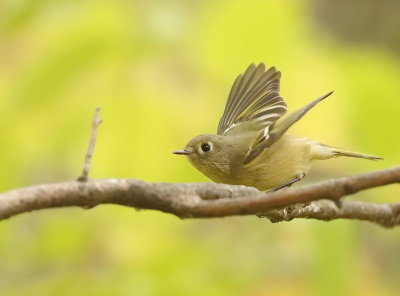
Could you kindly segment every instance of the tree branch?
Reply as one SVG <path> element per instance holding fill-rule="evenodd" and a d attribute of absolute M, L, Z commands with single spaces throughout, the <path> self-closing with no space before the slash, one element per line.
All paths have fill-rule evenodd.
<path fill-rule="evenodd" d="M 314 185 L 286 189 L 275 192 L 264 193 L 250 187 L 210 183 L 177 184 L 173 183 L 152 183 L 131 179 L 106 179 L 92 180 L 85 182 L 67 182 L 34 186 L 14 190 L 0 194 L 0 219 L 5 219 L 18 214 L 47 208 L 76 206 L 86 208 L 90 208 L 100 204 L 116 204 L 143 209 L 154 209 L 173 214 L 181 218 L 210 217 L 219 217 L 237 215 L 257 215 L 269 218 L 273 222 L 286 221 L 296 218 L 312 218 L 324 220 L 343 218 L 365 220 L 377 223 L 386 227 L 400 225 L 400 203 L 388 204 L 377 204 L 358 201 L 343 201 L 337 202 L 340 198 L 366 189 L 400 182 L 400 166 L 380 171 L 330 180 Z"/>
<path fill-rule="evenodd" d="M 94 116 L 92 123 L 91 135 L 90 138 L 87 152 L 85 156 L 85 160 L 83 170 L 81 176 L 78 177 L 77 181 L 84 182 L 88 181 L 88 176 L 90 168 L 92 156 L 93 154 L 96 142 L 97 135 L 97 131 L 99 126 L 102 122 L 102 120 L 100 117 L 100 109 L 98 106 L 95 111 Z"/>
<path fill-rule="evenodd" d="M 374 222 L 388 228 L 395 226 L 400 225 L 400 203 L 385 204 L 385 203 L 380 204 L 360 201 L 343 201 L 337 202 L 324 199 L 305 204 L 298 204 L 282 208 L 283 209 L 272 210 L 264 214 L 258 215 L 260 217 L 264 217 L 268 219 L 273 223 L 285 221 L 289 221 L 296 218 L 310 218 L 328 221 L 341 218 L 362 220 Z"/>
<path fill-rule="evenodd" d="M 354 176 L 326 181 L 316 185 L 287 189 L 265 193 L 249 187 L 210 183 L 179 184 L 163 183 L 150 183 L 133 179 L 108 179 L 88 181 L 88 176 L 95 145 L 98 127 L 102 121 L 99 114 L 101 108 L 96 108 L 92 124 L 92 130 L 83 171 L 77 182 L 67 182 L 41 185 L 18 189 L 0 194 L 0 220 L 8 218 L 21 213 L 48 208 L 77 206 L 85 208 L 91 208 L 100 204 L 116 204 L 143 209 L 154 209 L 173 214 L 182 218 L 207 217 L 220 217 L 236 215 L 256 215 L 267 218 L 272 222 L 288 221 L 297 218 L 313 218 L 323 220 L 330 220 L 340 218 L 356 219 L 374 222 L 386 227 L 392 227 L 400 224 L 400 203 L 388 204 L 377 204 L 358 201 L 339 201 L 340 198 L 366 189 L 400 182 L 400 167 Z"/>

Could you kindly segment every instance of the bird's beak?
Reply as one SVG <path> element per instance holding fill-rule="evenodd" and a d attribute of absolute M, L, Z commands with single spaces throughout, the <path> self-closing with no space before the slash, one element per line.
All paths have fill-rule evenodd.
<path fill-rule="evenodd" d="M 184 149 L 182 150 L 178 150 L 173 152 L 173 154 L 182 155 L 188 155 L 192 153 L 191 151 Z"/>

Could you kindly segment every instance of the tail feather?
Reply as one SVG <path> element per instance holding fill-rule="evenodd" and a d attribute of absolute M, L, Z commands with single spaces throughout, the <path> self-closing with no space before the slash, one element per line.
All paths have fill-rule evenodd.
<path fill-rule="evenodd" d="M 376 156 L 351 151 L 338 148 L 329 146 L 329 149 L 330 147 L 333 154 L 333 157 L 346 156 L 348 157 L 363 158 L 371 160 L 382 160 L 383 158 Z"/>

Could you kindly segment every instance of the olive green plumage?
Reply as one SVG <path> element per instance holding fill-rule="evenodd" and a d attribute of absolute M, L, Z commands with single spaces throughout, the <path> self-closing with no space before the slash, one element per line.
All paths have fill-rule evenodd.
<path fill-rule="evenodd" d="M 318 103 L 329 96 L 331 92 L 313 101 L 304 107 L 286 116 L 287 106 L 283 99 L 279 94 L 279 90 L 281 73 L 272 67 L 265 71 L 265 67 L 262 63 L 257 66 L 251 64 L 245 72 L 237 77 L 230 92 L 225 109 L 218 126 L 217 135 L 206 134 L 198 136 L 189 141 L 184 150 L 175 151 L 174 153 L 186 155 L 191 163 L 200 171 L 215 182 L 231 184 L 238 184 L 255 187 L 261 190 L 265 190 L 284 187 L 302 179 L 309 171 L 313 160 L 321 160 L 341 156 L 355 157 L 376 160 L 381 158 L 325 145 L 305 138 L 295 137 L 285 134 L 288 129 Z"/>

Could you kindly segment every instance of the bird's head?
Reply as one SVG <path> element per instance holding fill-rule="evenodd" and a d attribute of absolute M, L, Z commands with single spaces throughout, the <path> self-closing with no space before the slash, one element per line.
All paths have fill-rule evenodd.
<path fill-rule="evenodd" d="M 226 174 L 229 169 L 229 141 L 227 141 L 226 137 L 218 135 L 205 134 L 197 136 L 189 141 L 183 150 L 174 151 L 173 154 L 183 155 L 187 156 L 190 162 L 199 170 L 212 179 L 215 180 L 217 175 L 222 174 Z"/>

